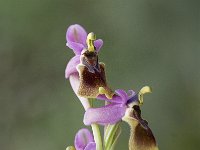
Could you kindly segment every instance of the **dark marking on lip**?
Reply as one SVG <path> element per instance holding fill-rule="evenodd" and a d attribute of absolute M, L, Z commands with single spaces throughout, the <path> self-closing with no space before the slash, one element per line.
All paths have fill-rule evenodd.
<path fill-rule="evenodd" d="M 158 149 L 155 138 L 151 130 L 148 125 L 148 123 L 146 120 L 142 119 L 141 114 L 141 110 L 139 106 L 138 105 L 134 105 L 131 109 L 133 110 L 131 111 L 129 111 L 128 116 L 123 120 L 125 121 L 129 124 L 131 129 L 130 131 L 129 146 L 129 150 L 158 150 Z"/>
<path fill-rule="evenodd" d="M 81 56 L 81 63 L 82 64 L 78 65 L 80 80 L 80 85 L 78 91 L 78 95 L 83 97 L 90 98 L 95 98 L 98 96 L 99 92 L 99 88 L 102 87 L 106 90 L 109 95 L 113 95 L 113 93 L 112 91 L 107 85 L 105 73 L 105 69 L 104 64 L 99 63 L 98 60 L 98 56 L 96 52 L 91 52 L 87 50 Z"/>

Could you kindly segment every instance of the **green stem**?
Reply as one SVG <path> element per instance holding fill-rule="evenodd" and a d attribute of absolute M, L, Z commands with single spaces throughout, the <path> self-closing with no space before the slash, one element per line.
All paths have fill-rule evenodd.
<path fill-rule="evenodd" d="M 102 142 L 101 133 L 98 125 L 96 124 L 91 124 L 92 129 L 94 137 L 94 140 L 96 144 L 96 150 L 103 150 L 103 146 Z M 90 104 L 90 107 L 93 107 L 93 100 L 95 99 L 90 99 L 92 98 L 88 99 Z"/>
<path fill-rule="evenodd" d="M 117 130 L 114 136 L 114 138 L 112 144 L 110 148 L 110 150 L 114 150 L 116 144 L 119 137 L 121 133 L 121 128 L 122 127 L 118 126 Z"/>
<path fill-rule="evenodd" d="M 113 141 L 115 141 L 114 137 L 116 133 L 117 129 L 118 130 L 120 122 L 119 124 L 119 122 L 113 125 L 108 125 L 106 129 L 104 141 L 105 143 L 105 150 L 110 150 L 111 147 L 113 143 Z"/>
<path fill-rule="evenodd" d="M 99 127 L 97 124 L 93 124 L 91 125 L 94 137 L 94 138 L 96 145 L 96 150 L 103 150 L 102 145 L 102 141 L 100 132 Z"/>

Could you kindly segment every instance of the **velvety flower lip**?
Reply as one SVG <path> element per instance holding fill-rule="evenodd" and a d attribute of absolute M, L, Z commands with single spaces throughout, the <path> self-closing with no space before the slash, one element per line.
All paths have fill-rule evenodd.
<path fill-rule="evenodd" d="M 87 33 L 83 27 L 77 24 L 73 24 L 75 25 L 72 25 L 67 29 L 66 36 L 67 43 L 65 44 L 71 49 L 72 49 L 75 54 L 75 56 L 71 59 L 67 65 L 66 69 L 65 70 L 65 78 L 69 78 L 70 75 L 77 72 L 76 66 L 79 64 L 80 64 L 80 60 L 81 52 L 85 49 L 87 49 L 86 38 L 87 40 Z M 100 52 L 99 51 L 103 44 L 103 40 L 99 39 L 98 39 L 94 41 L 94 45 L 96 49 L 96 52 Z"/>
<path fill-rule="evenodd" d="M 77 133 L 75 137 L 74 145 L 75 145 L 76 150 L 94 150 L 96 149 L 96 145 L 94 141 L 94 138 L 92 134 L 88 129 L 84 128 L 82 129 L 80 129 Z"/>
<path fill-rule="evenodd" d="M 90 106 L 90 104 L 87 98 L 81 97 L 77 95 L 78 89 L 80 85 L 79 77 L 78 73 L 74 73 L 73 75 L 70 75 L 69 80 L 71 85 L 74 92 L 77 96 L 82 104 L 85 110 L 87 110 Z"/>
<path fill-rule="evenodd" d="M 95 98 L 100 94 L 105 94 L 106 97 L 111 99 L 114 93 L 113 92 L 109 87 L 107 83 L 105 69 L 105 64 L 101 63 L 99 63 L 98 58 L 98 54 L 97 56 L 96 52 L 91 52 L 88 50 L 81 55 L 80 64 L 76 67 L 79 73 L 80 80 L 80 84 L 78 92 L 78 95 L 82 97 L 89 98 Z M 93 47 L 92 45 L 91 47 Z"/>
<path fill-rule="evenodd" d="M 119 89 L 114 92 L 116 93 L 111 100 L 105 97 L 107 96 L 103 95 L 100 95 L 96 98 L 102 100 L 104 100 L 112 103 L 99 108 L 90 108 L 86 110 L 83 121 L 85 125 L 89 125 L 93 123 L 97 123 L 103 125 L 109 124 L 113 124 L 121 120 L 122 118 L 125 114 L 126 108 L 128 107 L 127 104 L 128 101 L 131 102 L 137 101 L 137 99 L 134 99 L 134 98 L 136 94 L 135 92 L 131 90 L 127 93 L 123 90 Z"/>
<path fill-rule="evenodd" d="M 127 108 L 126 111 L 125 116 L 121 119 L 126 122 L 130 125 L 131 130 L 130 131 L 129 145 L 129 149 L 134 149 L 143 150 L 141 149 L 148 150 L 158 150 L 157 144 L 154 136 L 151 130 L 148 125 L 148 123 L 146 120 L 142 119 L 141 115 L 141 111 L 139 106 L 136 105 L 131 108 Z"/>

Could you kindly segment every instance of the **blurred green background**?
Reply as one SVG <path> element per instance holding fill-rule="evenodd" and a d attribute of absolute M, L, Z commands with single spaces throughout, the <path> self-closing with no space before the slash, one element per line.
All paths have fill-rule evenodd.
<path fill-rule="evenodd" d="M 92 31 L 96 33 L 98 38 L 102 38 L 105 41 L 100 54 L 100 61 L 106 63 L 107 76 L 110 86 L 114 89 L 122 88 L 126 90 L 131 89 L 138 91 L 143 85 L 150 85 L 153 89 L 153 94 L 145 96 L 145 101 L 142 107 L 143 117 L 148 120 L 151 127 L 155 135 L 161 150 L 195 150 L 200 149 L 200 71 L 199 67 L 200 63 L 200 2 L 197 0 L 171 0 L 167 1 L 161 0 L 117 0 L 113 1 L 71 0 L 0 0 L 0 7 L 0 126 L 0 150 L 64 150 L 69 145 L 73 145 L 74 136 L 77 131 L 84 126 L 82 122 L 84 111 L 79 101 L 74 94 L 68 81 L 64 77 L 64 71 L 67 63 L 74 54 L 70 49 L 65 46 L 65 35 L 67 27 L 72 24 L 78 23 L 85 27 L 88 32 Z M 129 136 L 129 127 L 124 122 L 122 128 L 123 131 L 116 149 L 119 150 L 124 150 L 128 149 L 127 144 Z"/>

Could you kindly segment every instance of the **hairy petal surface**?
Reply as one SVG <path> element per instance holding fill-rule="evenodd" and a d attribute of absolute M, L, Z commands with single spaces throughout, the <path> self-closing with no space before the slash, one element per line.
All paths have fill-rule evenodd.
<path fill-rule="evenodd" d="M 101 124 L 102 125 L 113 124 L 119 121 L 124 116 L 126 108 L 126 106 L 119 104 L 110 104 L 103 107 L 97 108 L 91 108 L 87 109 L 84 116 L 84 120 L 83 121 L 85 125 L 89 125 L 93 123 Z"/>
<path fill-rule="evenodd" d="M 141 115 L 141 111 L 139 106 L 133 106 L 133 108 L 127 108 L 126 111 L 125 116 L 121 119 L 126 122 L 130 125 L 130 131 L 129 146 L 129 150 L 158 150 L 158 149 L 155 138 L 151 130 L 148 125 L 148 123 L 146 120 L 142 119 Z"/>
<path fill-rule="evenodd" d="M 73 73 L 75 74 L 71 74 L 69 78 L 70 82 L 71 85 L 74 92 L 77 96 L 82 104 L 85 110 L 87 110 L 90 106 L 89 100 L 86 98 L 78 96 L 77 93 L 79 88 L 80 82 L 78 73 Z"/>

